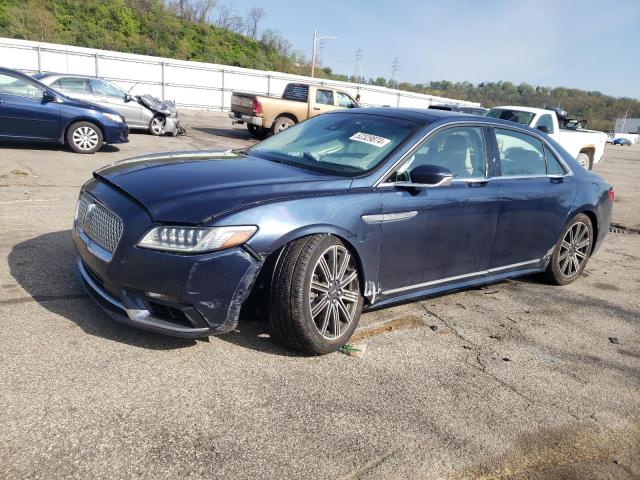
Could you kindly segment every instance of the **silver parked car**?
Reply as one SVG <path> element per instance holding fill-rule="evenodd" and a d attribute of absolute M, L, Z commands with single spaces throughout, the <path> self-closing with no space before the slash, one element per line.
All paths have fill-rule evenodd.
<path fill-rule="evenodd" d="M 176 106 L 173 101 L 162 101 L 150 95 L 131 95 L 107 80 L 86 76 L 49 73 L 37 73 L 32 77 L 70 97 L 84 100 L 110 108 L 124 116 L 127 123 L 131 129 L 144 129 L 155 135 L 169 134 L 174 135 L 181 133 Z"/>

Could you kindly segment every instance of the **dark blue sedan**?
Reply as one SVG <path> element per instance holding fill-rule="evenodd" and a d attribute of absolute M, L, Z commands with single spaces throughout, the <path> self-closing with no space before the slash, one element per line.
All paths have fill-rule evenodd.
<path fill-rule="evenodd" d="M 620 138 L 615 138 L 613 141 L 613 145 L 630 146 L 632 145 L 632 143 L 629 139 L 622 137 L 618 137 Z"/>
<path fill-rule="evenodd" d="M 124 119 L 118 112 L 101 106 L 67 97 L 32 78 L 19 72 L 0 67 L 0 140 L 27 142 L 45 142 L 66 144 L 75 152 L 88 154 L 96 152 L 105 144 L 124 143 L 128 141 L 129 128 Z"/>
<path fill-rule="evenodd" d="M 90 293 L 117 321 L 152 331 L 188 338 L 225 333 L 236 327 L 241 308 L 258 304 L 266 312 L 275 337 L 290 347 L 316 355 L 339 349 L 355 331 L 362 310 L 542 271 L 553 284 L 564 285 L 576 280 L 608 231 L 614 196 L 611 186 L 579 165 L 563 148 L 538 130 L 495 119 L 434 110 L 424 111 L 385 108 L 334 112 L 315 117 L 245 150 L 165 153 L 126 160 L 98 170 L 81 190 L 73 232 L 81 278 Z"/>

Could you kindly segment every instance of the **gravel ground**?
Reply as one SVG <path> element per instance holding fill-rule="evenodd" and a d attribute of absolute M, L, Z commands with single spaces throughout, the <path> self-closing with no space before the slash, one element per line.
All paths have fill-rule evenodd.
<path fill-rule="evenodd" d="M 550 287 L 533 276 L 365 314 L 359 336 L 368 347 L 363 359 L 336 354 L 306 359 L 271 342 L 265 325 L 250 317 L 242 320 L 237 331 L 205 341 L 183 341 L 115 325 L 87 298 L 74 278 L 70 228 L 78 189 L 95 168 L 122 158 L 153 151 L 247 145 L 251 141 L 242 126 L 231 127 L 221 114 L 187 112 L 183 117 L 189 135 L 170 139 L 132 133 L 131 142 L 88 157 L 72 154 L 59 147 L 0 146 L 0 406 L 0 478 L 128 478 L 416 478 L 423 479 L 530 478 L 543 479 L 640 478 L 640 233 L 611 233 L 587 267 L 584 277 L 567 287 Z M 610 147 L 596 171 L 616 185 L 615 222 L 640 228 L 640 144 L 632 147 Z"/>

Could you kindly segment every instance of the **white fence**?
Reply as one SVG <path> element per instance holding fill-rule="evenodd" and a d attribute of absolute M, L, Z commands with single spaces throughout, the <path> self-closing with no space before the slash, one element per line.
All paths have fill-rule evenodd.
<path fill-rule="evenodd" d="M 68 73 L 94 76 L 110 80 L 133 93 L 149 93 L 163 99 L 174 99 L 179 106 L 200 109 L 228 111 L 230 104 L 230 98 L 233 91 L 240 91 L 263 95 L 280 96 L 288 82 L 299 82 L 321 84 L 343 89 L 353 95 L 360 94 L 362 104 L 366 106 L 389 106 L 425 108 L 434 103 L 449 103 L 478 106 L 477 103 L 407 92 L 388 88 L 344 82 L 317 79 L 283 73 L 248 69 L 221 65 L 164 58 L 5 38 L 0 38 L 0 66 L 16 69 L 29 73 L 38 72 Z"/>

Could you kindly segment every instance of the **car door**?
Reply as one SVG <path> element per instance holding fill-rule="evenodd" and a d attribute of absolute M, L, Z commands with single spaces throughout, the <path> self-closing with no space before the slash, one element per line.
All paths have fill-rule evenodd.
<path fill-rule="evenodd" d="M 20 76 L 7 73 L 0 73 L 0 137 L 51 140 L 59 139 L 60 132 L 60 104 L 55 101 L 50 101 L 44 98 L 45 90 L 36 83 Z"/>
<path fill-rule="evenodd" d="M 311 100 L 312 102 L 309 114 L 309 118 L 328 111 L 336 110 L 335 104 L 334 93 L 333 89 L 317 88 L 316 87 L 314 95 Z"/>
<path fill-rule="evenodd" d="M 383 202 L 383 215 L 381 219 L 381 236 L 380 281 L 383 294 L 392 295 L 437 285 L 476 274 L 486 269 L 489 261 L 499 210 L 499 187 L 487 179 L 494 162 L 488 162 L 489 155 L 488 130 L 475 124 L 447 128 L 434 135 L 415 150 L 390 178 L 379 186 Z M 411 170 L 419 165 L 437 165 L 452 171 L 454 178 L 450 185 L 416 189 L 398 188 L 393 183 L 410 181 Z"/>
<path fill-rule="evenodd" d="M 339 108 L 356 108 L 356 103 L 350 96 L 343 92 L 336 91 L 336 103 Z"/>
<path fill-rule="evenodd" d="M 125 121 L 131 126 L 146 127 L 149 125 L 141 125 L 142 106 L 136 100 L 129 100 L 126 93 L 110 83 L 100 79 L 90 79 L 90 85 L 92 90 L 99 100 L 101 104 L 118 112 L 125 117 Z"/>
<path fill-rule="evenodd" d="M 492 129 L 495 134 L 496 149 L 499 153 L 499 158 L 496 183 L 500 185 L 501 209 L 489 268 L 496 268 L 524 266 L 538 262 L 553 248 L 560 234 L 578 188 L 568 172 L 542 138 L 519 130 L 504 127 Z"/>

